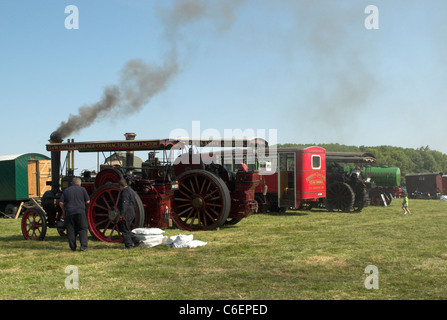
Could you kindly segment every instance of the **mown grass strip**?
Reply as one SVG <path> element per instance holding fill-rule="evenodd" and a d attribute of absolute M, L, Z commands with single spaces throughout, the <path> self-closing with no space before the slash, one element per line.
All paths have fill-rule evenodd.
<path fill-rule="evenodd" d="M 0 219 L 0 299 L 7 299 L 193 299 L 260 299 L 264 300 L 329 299 L 447 299 L 447 286 L 444 280 L 447 269 L 447 258 L 445 225 L 447 225 L 447 203 L 433 200 L 411 200 L 412 216 L 404 216 L 400 208 L 400 200 L 394 200 L 390 207 L 367 207 L 360 213 L 330 213 L 324 210 L 292 211 L 254 215 L 243 220 L 239 224 L 216 231 L 193 233 L 195 238 L 209 243 L 205 246 L 193 249 L 174 249 L 161 246 L 125 251 L 122 244 L 109 244 L 90 240 L 88 252 L 71 252 L 65 239 L 60 237 L 55 229 L 49 229 L 45 241 L 26 241 L 21 235 L 20 220 Z M 366 290 L 364 269 L 369 265 L 375 265 L 379 271 L 379 289 Z M 77 266 L 79 273 L 79 290 L 65 289 L 65 268 L 69 265 Z M 191 234 L 178 229 L 166 230 L 166 235 Z"/>

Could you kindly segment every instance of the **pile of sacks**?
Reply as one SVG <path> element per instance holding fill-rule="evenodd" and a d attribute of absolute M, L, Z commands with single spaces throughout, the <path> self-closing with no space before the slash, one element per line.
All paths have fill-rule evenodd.
<path fill-rule="evenodd" d="M 135 236 L 143 243 L 139 246 L 149 247 L 153 247 L 158 245 L 163 244 L 172 248 L 195 248 L 199 246 L 203 246 L 208 243 L 198 240 L 193 240 L 193 235 L 184 235 L 180 234 L 176 236 L 167 237 L 163 235 L 164 230 L 157 228 L 137 228 L 131 231 L 135 234 Z"/>

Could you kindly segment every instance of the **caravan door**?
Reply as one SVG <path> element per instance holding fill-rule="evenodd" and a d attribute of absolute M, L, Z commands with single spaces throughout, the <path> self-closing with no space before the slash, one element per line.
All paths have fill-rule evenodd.
<path fill-rule="evenodd" d="M 286 152 L 282 153 L 278 153 L 278 193 L 278 206 L 287 208 L 290 207 L 295 207 L 296 203 L 296 153 L 292 152 Z"/>

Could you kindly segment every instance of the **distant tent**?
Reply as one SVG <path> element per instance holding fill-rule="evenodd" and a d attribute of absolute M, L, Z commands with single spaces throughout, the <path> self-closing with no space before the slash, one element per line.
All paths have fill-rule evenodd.
<path fill-rule="evenodd" d="M 106 158 L 104 164 L 109 165 L 118 165 L 124 167 L 126 166 L 126 153 L 124 152 L 115 152 L 110 156 Z M 139 168 L 143 167 L 142 166 L 142 159 L 136 156 L 134 156 L 134 167 Z"/>

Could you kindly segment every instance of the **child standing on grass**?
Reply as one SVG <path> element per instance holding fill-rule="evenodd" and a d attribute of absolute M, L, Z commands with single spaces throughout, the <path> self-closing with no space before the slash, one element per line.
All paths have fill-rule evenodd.
<path fill-rule="evenodd" d="M 404 212 L 404 214 L 411 214 L 411 213 L 408 208 L 408 194 L 406 193 L 403 194 L 404 198 L 403 196 L 402 208 Z"/>

